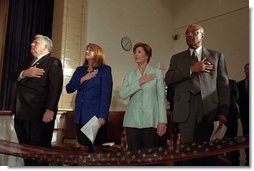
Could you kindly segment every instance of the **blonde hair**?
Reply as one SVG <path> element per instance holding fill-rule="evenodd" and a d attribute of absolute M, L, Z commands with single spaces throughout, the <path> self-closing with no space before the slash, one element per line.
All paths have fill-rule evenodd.
<path fill-rule="evenodd" d="M 87 48 L 90 47 L 95 53 L 95 59 L 96 59 L 93 67 L 99 67 L 105 64 L 105 56 L 102 48 L 98 45 L 93 43 L 89 43 L 87 46 Z M 84 64 L 82 65 L 88 66 L 88 62 L 85 58 Z"/>

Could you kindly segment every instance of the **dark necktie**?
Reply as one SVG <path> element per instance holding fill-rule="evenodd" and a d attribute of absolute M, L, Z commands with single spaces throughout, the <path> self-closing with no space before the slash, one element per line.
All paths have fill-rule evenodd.
<path fill-rule="evenodd" d="M 34 57 L 30 64 L 30 66 L 34 66 L 35 65 L 34 62 L 39 58 L 35 57 Z"/>
<path fill-rule="evenodd" d="M 191 93 L 195 95 L 199 93 L 200 93 L 201 90 L 200 89 L 199 73 L 192 73 L 192 80 Z M 196 51 L 193 51 L 192 56 L 193 61 L 198 62 L 198 60 L 197 56 Z"/>

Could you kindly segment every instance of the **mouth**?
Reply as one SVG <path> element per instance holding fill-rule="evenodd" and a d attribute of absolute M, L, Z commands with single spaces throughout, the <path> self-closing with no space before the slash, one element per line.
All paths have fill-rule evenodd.
<path fill-rule="evenodd" d="M 194 39 L 186 39 L 188 40 L 186 41 L 191 43 L 195 41 Z"/>

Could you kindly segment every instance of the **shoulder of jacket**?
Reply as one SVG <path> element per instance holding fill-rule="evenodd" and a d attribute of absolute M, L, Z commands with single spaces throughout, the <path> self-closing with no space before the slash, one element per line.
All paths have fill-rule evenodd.
<path fill-rule="evenodd" d="M 60 59 L 55 57 L 50 56 L 46 56 L 47 59 L 45 59 L 49 62 L 54 65 L 58 65 L 58 66 L 62 65 L 62 63 Z"/>
<path fill-rule="evenodd" d="M 204 47 L 203 49 L 207 51 L 212 54 L 221 54 L 221 52 L 217 50 L 206 48 Z"/>
<path fill-rule="evenodd" d="M 85 70 L 87 68 L 84 66 L 79 66 L 75 69 L 78 70 Z"/>
<path fill-rule="evenodd" d="M 136 70 L 130 70 L 132 71 L 128 71 L 125 75 L 125 77 L 130 77 L 134 75 L 136 75 Z"/>
<path fill-rule="evenodd" d="M 101 68 L 106 69 L 110 69 L 112 68 L 108 65 L 105 64 L 101 66 Z"/>
<path fill-rule="evenodd" d="M 155 72 L 156 73 L 162 73 L 164 72 L 160 69 L 155 67 L 151 67 L 151 69 L 150 70 Z"/>
<path fill-rule="evenodd" d="M 52 56 L 48 56 L 46 57 L 50 60 L 54 60 L 52 61 L 56 60 L 60 61 L 60 59 L 56 57 Z"/>
<path fill-rule="evenodd" d="M 47 56 L 47 58 L 46 56 L 47 60 L 53 63 L 54 62 L 61 63 L 61 60 L 59 58 L 51 56 Z"/>
<path fill-rule="evenodd" d="M 172 58 L 179 57 L 183 57 L 190 52 L 187 52 L 190 50 L 185 50 L 183 51 L 182 51 L 173 55 L 172 54 Z"/>

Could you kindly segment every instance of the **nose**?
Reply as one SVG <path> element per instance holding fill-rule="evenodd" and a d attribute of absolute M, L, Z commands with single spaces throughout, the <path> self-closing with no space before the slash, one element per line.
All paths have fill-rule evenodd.
<path fill-rule="evenodd" d="M 193 33 L 189 32 L 187 34 L 186 32 L 186 37 L 193 37 L 194 36 Z"/>

